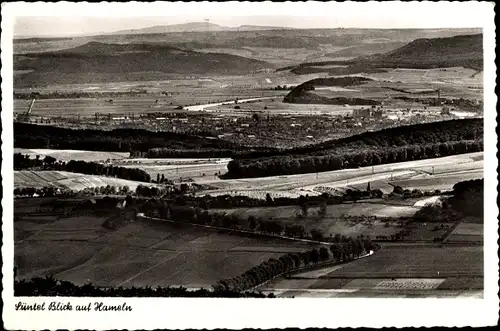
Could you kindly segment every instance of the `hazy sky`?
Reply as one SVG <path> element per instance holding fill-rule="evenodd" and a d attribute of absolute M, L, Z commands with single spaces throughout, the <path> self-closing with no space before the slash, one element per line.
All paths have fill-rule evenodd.
<path fill-rule="evenodd" d="M 15 22 L 14 31 L 16 36 L 59 35 L 68 35 L 97 34 L 103 32 L 111 32 L 119 30 L 143 28 L 158 25 L 164 25 L 179 24 L 191 22 L 203 22 L 206 18 L 212 23 L 218 24 L 224 26 L 234 27 L 242 25 L 254 25 L 277 26 L 300 28 L 333 28 L 341 26 L 333 18 L 268 16 L 218 17 L 207 15 L 206 16 L 170 17 L 142 17 L 126 18 L 110 17 L 106 18 L 98 17 L 18 17 Z"/>
<path fill-rule="evenodd" d="M 395 3 L 380 3 L 374 2 L 360 3 L 277 3 L 186 3 L 146 4 L 67 4 L 63 5 L 55 4 L 31 3 L 24 6 L 14 8 L 14 36 L 61 36 L 88 35 L 127 29 L 134 29 L 160 25 L 166 25 L 193 22 L 201 22 L 208 18 L 213 23 L 225 26 L 254 25 L 280 26 L 299 28 L 336 28 L 340 27 L 377 28 L 420 28 L 479 27 L 483 25 L 484 9 L 490 9 L 487 3 Z M 471 5 L 482 6 L 472 8 Z M 305 12 L 308 16 L 302 16 Z"/>

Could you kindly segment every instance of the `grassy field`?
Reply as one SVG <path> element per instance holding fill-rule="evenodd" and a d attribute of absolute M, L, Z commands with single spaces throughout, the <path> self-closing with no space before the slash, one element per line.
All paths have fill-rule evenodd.
<path fill-rule="evenodd" d="M 431 247 L 421 246 L 407 246 L 405 247 L 392 247 L 384 248 L 369 258 L 353 262 L 340 269 L 328 274 L 327 277 L 350 277 L 354 278 L 375 277 L 415 278 L 424 277 L 430 278 L 451 277 L 481 277 L 483 274 L 483 248 L 479 246 L 468 247 L 445 246 L 441 247 L 435 246 Z"/>
<path fill-rule="evenodd" d="M 127 186 L 134 191 L 139 184 L 148 184 L 146 183 L 140 182 L 116 178 L 93 175 L 87 175 L 76 173 L 61 171 L 14 171 L 14 188 L 31 187 L 37 188 L 48 187 L 66 188 L 74 190 L 81 190 L 87 188 L 100 187 L 109 185 L 112 186 Z"/>
<path fill-rule="evenodd" d="M 462 222 L 458 225 L 450 235 L 446 238 L 445 242 L 473 242 L 471 243 L 477 242 L 482 243 L 484 234 L 484 224 Z"/>
<path fill-rule="evenodd" d="M 269 238 L 265 239 L 245 237 L 198 228 L 183 224 L 158 223 L 154 221 L 139 220 L 115 231 L 107 230 L 101 226 L 105 218 L 88 216 L 65 218 L 54 217 L 46 215 L 16 217 L 14 224 L 16 237 L 15 248 L 15 260 L 20 278 L 27 278 L 52 274 L 57 278 L 71 281 L 81 285 L 88 282 L 103 286 L 154 286 L 183 285 L 189 287 L 208 287 L 220 279 L 237 276 L 248 269 L 272 257 L 278 257 L 287 252 L 304 250 L 308 248 L 308 244 Z M 18 213 L 23 208 L 15 208 Z"/>
<path fill-rule="evenodd" d="M 287 279 L 279 278 L 263 287 L 264 292 L 274 292 L 279 297 L 397 297 L 405 298 L 420 297 L 482 297 L 484 288 L 483 279 L 483 247 L 475 247 L 401 246 L 399 247 L 384 247 L 372 256 L 343 265 L 311 272 L 311 271 L 296 274 Z"/>
<path fill-rule="evenodd" d="M 186 181 L 187 177 L 196 181 L 203 180 L 207 178 L 214 178 L 215 173 L 225 173 L 227 170 L 227 162 L 219 163 L 215 162 L 194 164 L 181 164 L 183 165 L 175 164 L 167 164 L 160 162 L 155 164 L 147 163 L 143 163 L 131 165 L 121 165 L 125 167 L 142 169 L 152 176 L 150 178 L 156 179 L 157 174 L 163 175 L 170 180 L 175 181 Z M 164 162 L 168 162 L 166 158 Z"/>
<path fill-rule="evenodd" d="M 252 194 L 252 196 L 264 196 L 268 192 L 274 192 L 275 196 L 284 195 L 282 196 L 318 195 L 324 192 L 324 188 L 337 189 L 357 188 L 365 189 L 369 181 L 373 189 L 379 188 L 387 193 L 391 192 L 393 187 L 388 184 L 400 185 L 404 188 L 421 188 L 427 190 L 449 190 L 458 182 L 464 180 L 483 177 L 483 162 L 481 158 L 484 152 L 479 152 L 439 158 L 381 165 L 352 169 L 295 175 L 224 180 L 207 178 L 197 181 L 217 188 L 217 190 L 203 191 L 199 194 L 218 194 L 223 193 L 233 195 L 241 195 Z M 434 169 L 434 175 L 430 175 Z"/>
<path fill-rule="evenodd" d="M 115 152 L 84 151 L 82 150 L 65 150 L 43 149 L 32 149 L 14 148 L 14 153 L 21 153 L 29 156 L 33 158 L 37 156 L 43 158 L 46 156 L 52 156 L 58 160 L 67 162 L 71 160 L 75 160 L 76 161 L 81 160 L 89 162 L 93 161 L 95 162 L 100 161 L 113 160 L 117 160 L 124 159 L 129 157 L 129 153 Z"/>
<path fill-rule="evenodd" d="M 483 169 L 476 169 L 474 170 L 457 172 L 453 173 L 443 174 L 429 175 L 425 175 L 415 178 L 409 178 L 411 179 L 393 181 L 392 184 L 397 185 L 409 190 L 417 189 L 426 191 L 431 190 L 439 190 L 444 191 L 452 189 L 453 185 L 461 181 L 484 178 L 484 173 Z"/>
<path fill-rule="evenodd" d="M 271 218 L 284 224 L 299 224 L 304 226 L 306 230 L 310 230 L 314 228 L 322 230 L 326 236 L 337 234 L 356 237 L 360 235 L 369 236 L 373 238 L 380 235 L 387 236 L 393 235 L 402 228 L 402 223 L 398 221 L 389 221 L 381 219 L 367 219 L 363 222 L 350 217 L 358 216 L 375 217 L 381 218 L 386 217 L 397 217 L 412 216 L 419 208 L 411 206 L 397 205 L 392 205 L 388 203 L 379 202 L 375 203 L 362 202 L 349 204 L 331 205 L 327 207 L 327 211 L 325 217 L 320 218 L 318 215 L 319 207 L 309 208 L 307 218 L 299 217 L 301 211 L 298 206 L 247 208 L 212 210 L 214 212 L 224 212 L 228 214 L 236 214 L 243 218 L 248 218 L 248 216 L 262 217 L 266 219 Z"/>

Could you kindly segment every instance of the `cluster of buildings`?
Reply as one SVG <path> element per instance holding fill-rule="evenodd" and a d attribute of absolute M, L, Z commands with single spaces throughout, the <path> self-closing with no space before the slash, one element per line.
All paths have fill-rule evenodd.
<path fill-rule="evenodd" d="M 378 106 L 380 107 L 371 106 L 373 107 L 366 107 L 357 108 L 353 109 L 353 117 L 358 118 L 366 118 L 370 117 L 377 118 L 382 118 L 384 113 L 383 106 Z"/>

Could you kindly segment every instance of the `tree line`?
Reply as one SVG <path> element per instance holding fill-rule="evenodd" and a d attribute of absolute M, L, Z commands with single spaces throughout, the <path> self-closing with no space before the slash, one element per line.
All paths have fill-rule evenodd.
<path fill-rule="evenodd" d="M 142 129 L 115 129 L 111 130 L 79 129 L 73 129 L 51 126 L 14 122 L 14 147 L 18 148 L 37 149 L 47 148 L 60 149 L 73 149 L 95 151 L 126 152 L 142 152 L 146 153 L 152 148 L 168 148 L 172 150 L 193 150 L 195 155 L 197 150 L 204 149 L 210 149 L 214 151 L 223 150 L 242 151 L 247 149 L 237 144 L 212 137 L 199 136 L 194 133 L 188 134 L 164 131 L 155 132 Z M 182 153 L 177 157 L 190 157 L 187 153 Z"/>
<path fill-rule="evenodd" d="M 369 149 L 356 152 L 337 153 L 328 155 L 302 156 L 294 156 L 275 157 L 256 159 L 243 159 L 232 160 L 228 165 L 228 173 L 222 176 L 222 178 L 255 177 L 260 177 L 278 175 L 285 175 L 316 172 L 327 171 L 391 163 L 425 159 L 479 151 L 483 151 L 483 139 L 478 140 L 458 141 L 420 145 L 413 145 L 398 147 L 389 147 L 382 149 Z"/>
<path fill-rule="evenodd" d="M 476 140 L 466 140 L 435 143 L 419 144 L 396 147 L 374 148 L 370 148 L 366 147 L 357 151 L 348 151 L 344 152 L 338 151 L 328 155 L 294 155 L 254 159 L 234 159 L 228 163 L 228 172 L 220 177 L 224 179 L 274 176 L 281 175 L 288 175 L 310 173 L 362 167 L 408 161 L 440 157 L 473 152 L 483 151 L 483 140 L 481 138 Z"/>
<path fill-rule="evenodd" d="M 20 153 L 14 153 L 14 169 L 18 170 L 35 169 L 40 166 L 43 170 L 48 170 L 65 171 L 84 174 L 105 176 L 143 182 L 151 182 L 151 177 L 148 173 L 141 169 L 107 165 L 95 162 L 88 162 L 81 160 L 77 161 L 71 160 L 67 162 L 58 160 L 51 156 L 46 156 L 42 161 L 38 155 L 32 160 L 29 155 L 24 155 Z"/>
<path fill-rule="evenodd" d="M 99 287 L 90 283 L 83 285 L 77 285 L 71 282 L 62 280 L 58 280 L 52 276 L 45 277 L 35 277 L 31 279 L 14 280 L 14 296 L 44 296 L 51 297 L 55 296 L 60 297 L 209 297 L 232 298 L 273 298 L 273 294 L 266 295 L 261 293 L 253 292 L 243 292 L 227 290 L 223 290 L 211 291 L 207 289 L 189 290 L 184 287 L 159 287 L 154 288 L 150 287 L 133 287 L 127 288 L 121 287 Z"/>
<path fill-rule="evenodd" d="M 51 186 L 35 187 L 16 187 L 14 190 L 14 197 L 73 197 L 82 196 L 86 197 L 116 195 L 125 196 L 134 195 L 140 197 L 151 197 L 153 193 L 159 196 L 164 196 L 172 190 L 166 187 L 160 187 L 153 189 L 143 185 L 138 185 L 139 189 L 131 190 L 129 186 L 115 186 L 109 184 L 105 186 L 87 187 L 83 189 L 79 190 Z M 145 193 L 144 187 L 146 187 L 147 192 Z"/>
<path fill-rule="evenodd" d="M 376 249 L 376 245 L 371 242 L 370 238 L 361 236 L 354 239 L 345 236 L 328 248 L 324 246 L 306 251 L 297 253 L 290 253 L 283 255 L 277 259 L 272 258 L 250 269 L 239 276 L 232 278 L 222 280 L 213 285 L 214 291 L 236 291 L 240 292 L 249 290 L 279 276 L 297 271 L 308 267 L 312 267 L 326 263 L 340 263 L 350 261 L 372 250 Z"/>
<path fill-rule="evenodd" d="M 320 229 L 313 228 L 308 231 L 301 224 L 284 224 L 274 219 L 251 215 L 247 216 L 239 215 L 235 213 L 228 214 L 224 212 L 213 212 L 197 207 L 177 205 L 162 199 L 150 199 L 139 207 L 139 211 L 150 217 L 163 219 L 167 219 L 194 224 L 207 225 L 224 228 L 241 230 L 261 234 L 276 236 L 286 236 L 294 238 L 333 242 L 341 235 L 332 235 L 328 236 Z M 324 202 L 320 207 L 317 217 L 321 218 L 326 216 L 326 205 Z M 306 217 L 308 214 L 308 204 L 303 204 L 300 208 L 302 212 L 298 217 Z"/>

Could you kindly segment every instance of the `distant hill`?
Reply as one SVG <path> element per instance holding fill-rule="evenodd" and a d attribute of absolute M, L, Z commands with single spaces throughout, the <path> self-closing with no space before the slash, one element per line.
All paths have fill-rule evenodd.
<path fill-rule="evenodd" d="M 313 79 L 299 85 L 290 91 L 285 97 L 283 101 L 287 103 L 314 104 L 328 104 L 343 105 L 347 104 L 354 105 L 378 105 L 380 102 L 371 99 L 353 98 L 348 98 L 340 96 L 332 98 L 321 96 L 314 93 L 312 91 L 321 86 L 325 87 L 347 87 L 361 85 L 372 80 L 370 78 L 354 76 L 348 76 L 346 77 L 339 77 L 319 78 Z"/>
<path fill-rule="evenodd" d="M 14 70 L 33 70 L 28 73 L 16 76 L 14 83 L 16 87 L 33 85 L 98 82 L 142 80 L 147 80 L 149 72 L 157 79 L 169 74 L 205 75 L 209 74 L 220 75 L 233 75 L 248 74 L 271 66 L 268 63 L 261 61 L 233 55 L 218 53 L 203 53 L 176 48 L 165 44 L 109 44 L 93 41 L 77 47 L 55 51 L 14 56 Z"/>
<path fill-rule="evenodd" d="M 191 22 L 189 23 L 180 24 L 172 25 L 163 25 L 137 29 L 121 30 L 110 33 L 108 34 L 115 35 L 140 34 L 174 33 L 177 32 L 197 32 L 220 31 L 225 31 L 229 29 L 225 27 L 215 24 L 208 22 Z"/>
<path fill-rule="evenodd" d="M 240 44 L 249 47 L 257 47 L 261 45 L 273 45 L 271 41 L 279 37 L 281 41 L 274 44 L 281 48 L 292 47 L 297 44 L 302 45 L 312 44 L 313 49 L 318 44 L 324 44 L 345 47 L 348 54 L 344 55 L 334 54 L 335 57 L 343 56 L 354 57 L 390 51 L 416 39 L 425 38 L 440 38 L 458 35 L 482 33 L 480 29 L 372 29 L 294 29 L 282 27 L 244 25 L 232 28 L 206 24 L 204 22 L 200 24 L 193 23 L 189 25 L 167 26 L 157 26 L 144 29 L 124 30 L 113 33 L 82 37 L 60 38 L 14 38 L 14 48 L 15 54 L 44 52 L 74 47 L 93 41 L 111 44 L 140 43 L 168 43 L 172 45 L 178 44 L 189 43 L 195 46 L 200 45 L 204 48 L 216 47 L 231 48 L 233 44 Z M 374 44 L 387 44 L 401 42 L 393 48 L 383 47 Z M 357 51 L 352 47 L 368 45 L 359 49 L 361 53 L 353 53 L 348 50 Z M 196 29 L 207 30 L 211 31 L 192 31 Z M 164 32 L 167 31 L 175 31 L 176 29 L 180 32 Z M 246 45 L 241 41 L 247 41 Z M 376 51 L 372 51 L 374 46 Z"/>
<path fill-rule="evenodd" d="M 381 65 L 393 67 L 427 68 L 461 66 L 481 70 L 483 66 L 483 39 L 482 34 L 477 34 L 473 35 L 464 35 L 445 38 L 422 39 L 418 39 L 404 46 L 383 54 L 373 56 L 359 59 L 358 62 L 369 63 L 373 65 Z"/>
<path fill-rule="evenodd" d="M 280 70 L 289 70 L 296 74 L 308 74 L 320 72 L 327 72 L 331 75 L 345 75 L 374 72 L 380 71 L 384 68 L 401 68 L 424 69 L 452 67 L 462 67 L 474 69 L 479 71 L 483 70 L 483 41 L 482 34 L 474 34 L 440 38 L 421 38 L 408 43 L 403 46 L 381 54 L 375 54 L 363 56 L 359 56 L 353 59 L 342 61 L 342 60 L 319 62 L 302 63 L 298 65 L 279 69 Z M 359 52 L 364 52 L 369 48 L 371 52 L 375 47 L 362 45 L 354 47 L 352 54 L 349 48 L 329 55 L 334 56 L 342 55 L 347 56 L 353 56 L 356 52 L 355 48 L 365 48 L 364 50 L 360 49 Z M 327 68 L 327 66 L 334 65 L 342 65 L 345 67 L 331 68 Z M 394 46 L 395 42 L 381 48 Z"/>
<path fill-rule="evenodd" d="M 145 28 L 125 30 L 122 30 L 110 33 L 112 35 L 146 34 L 170 33 L 189 32 L 203 32 L 226 31 L 250 31 L 273 30 L 279 30 L 290 29 L 290 28 L 270 26 L 243 25 L 238 27 L 227 27 L 208 22 L 191 22 L 182 24 L 168 25 L 154 26 Z"/>
<path fill-rule="evenodd" d="M 336 57 L 357 57 L 365 55 L 372 55 L 376 54 L 383 53 L 394 50 L 407 44 L 408 43 L 398 41 L 394 42 L 386 41 L 388 42 L 379 42 L 365 43 L 358 45 L 350 47 L 345 48 L 334 52 L 325 54 L 325 56 Z"/>

